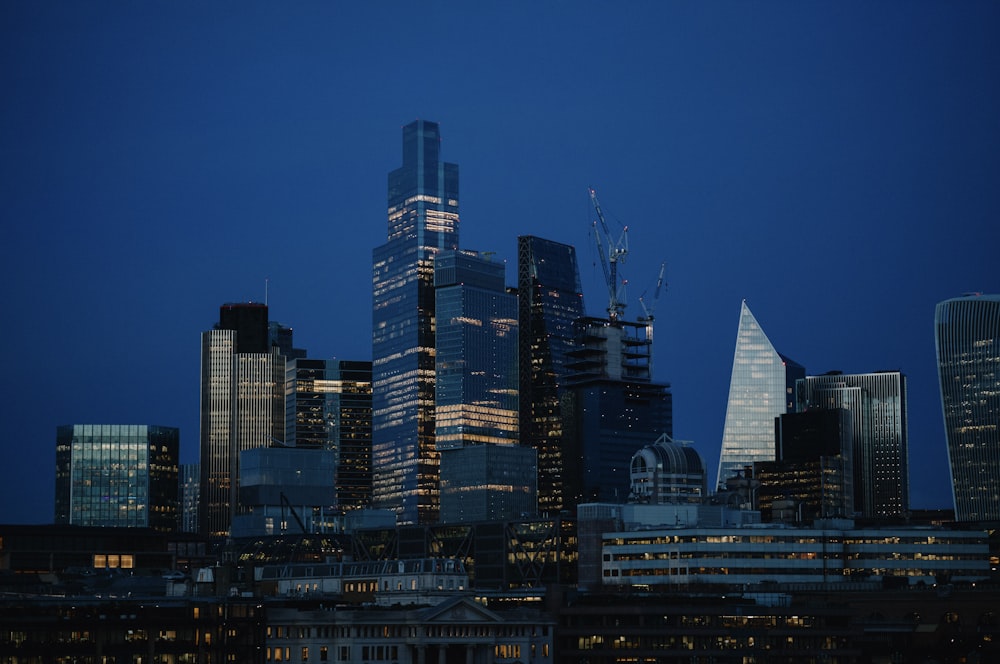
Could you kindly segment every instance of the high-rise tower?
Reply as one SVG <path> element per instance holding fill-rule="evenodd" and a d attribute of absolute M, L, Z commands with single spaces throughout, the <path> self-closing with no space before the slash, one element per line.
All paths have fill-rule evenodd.
<path fill-rule="evenodd" d="M 584 316 L 583 297 L 574 247 L 532 236 L 519 236 L 518 241 L 518 307 L 519 337 L 518 346 L 520 438 L 523 444 L 536 448 L 538 468 L 538 508 L 541 513 L 557 513 L 569 506 L 570 496 L 565 495 L 565 465 L 573 461 L 575 453 L 567 448 L 562 399 L 566 393 L 567 354 L 576 344 L 574 321 Z"/>
<path fill-rule="evenodd" d="M 935 337 L 940 388 L 952 483 L 956 521 L 1000 521 L 1000 295 L 975 294 L 947 300 L 938 304 L 935 313 Z"/>
<path fill-rule="evenodd" d="M 285 358 L 276 346 L 270 343 L 267 305 L 255 303 L 224 304 L 220 309 L 220 321 L 214 328 L 202 334 L 201 371 L 200 446 L 201 481 L 199 518 L 201 534 L 212 537 L 227 536 L 238 506 L 239 451 L 270 445 L 273 439 L 284 441 L 284 403 Z"/>
<path fill-rule="evenodd" d="M 716 486 L 722 485 L 729 478 L 757 461 L 773 461 L 775 457 L 775 418 L 794 409 L 795 381 L 806 376 L 803 367 L 777 352 L 744 301 L 741 310 Z"/>
<path fill-rule="evenodd" d="M 851 413 L 853 424 L 853 447 L 851 454 L 853 473 L 854 510 L 869 518 L 900 517 L 909 509 L 906 377 L 898 370 L 863 374 L 845 374 L 838 372 L 806 377 L 798 382 L 796 400 L 800 411 L 818 408 L 841 408 Z"/>
<path fill-rule="evenodd" d="M 439 507 L 439 456 L 434 443 L 435 417 L 435 318 L 434 257 L 439 251 L 458 248 L 458 165 L 440 161 L 440 131 L 436 123 L 419 120 L 403 127 L 403 165 L 388 175 L 388 241 L 373 251 L 373 314 L 372 423 L 373 507 L 395 510 L 398 523 L 436 523 Z"/>
<path fill-rule="evenodd" d="M 435 261 L 436 311 L 437 328 L 436 445 L 441 455 L 441 523 L 510 519 L 536 512 L 536 456 L 533 449 L 518 445 L 517 307 L 516 296 L 505 289 L 505 265 L 475 251 L 448 251 L 439 253 Z"/>

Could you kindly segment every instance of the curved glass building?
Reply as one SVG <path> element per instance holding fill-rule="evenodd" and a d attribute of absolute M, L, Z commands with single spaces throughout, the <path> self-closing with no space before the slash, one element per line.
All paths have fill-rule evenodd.
<path fill-rule="evenodd" d="M 1000 520 L 1000 385 L 1000 295 L 973 294 L 947 300 L 938 304 L 935 313 L 935 342 L 956 520 L 961 521 L 983 521 Z"/>

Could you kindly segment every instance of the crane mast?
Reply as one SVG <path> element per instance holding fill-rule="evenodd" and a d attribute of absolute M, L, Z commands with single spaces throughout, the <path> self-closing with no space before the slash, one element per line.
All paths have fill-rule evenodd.
<path fill-rule="evenodd" d="M 595 237 L 597 248 L 609 294 L 608 314 L 609 320 L 613 323 L 621 320 L 626 305 L 625 300 L 625 280 L 619 284 L 618 271 L 618 265 L 625 262 L 628 251 L 627 235 L 628 227 L 624 227 L 617 241 L 613 238 L 610 232 L 594 188 L 589 188 L 589 194 L 598 218 L 594 223 Z M 608 245 L 605 253 L 604 242 Z M 605 238 L 602 244 L 602 234 Z"/>

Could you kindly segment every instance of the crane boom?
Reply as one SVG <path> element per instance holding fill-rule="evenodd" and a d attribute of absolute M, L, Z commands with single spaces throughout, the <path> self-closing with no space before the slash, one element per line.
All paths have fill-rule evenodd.
<path fill-rule="evenodd" d="M 618 321 L 623 315 L 625 307 L 624 281 L 619 285 L 618 270 L 618 265 L 625 262 L 628 251 L 627 235 L 628 227 L 624 227 L 617 241 L 612 237 L 606 221 L 594 188 L 589 188 L 589 194 L 598 218 L 594 225 L 596 242 L 609 294 L 608 315 L 612 322 Z M 607 247 L 607 254 L 601 239 L 603 234 Z"/>

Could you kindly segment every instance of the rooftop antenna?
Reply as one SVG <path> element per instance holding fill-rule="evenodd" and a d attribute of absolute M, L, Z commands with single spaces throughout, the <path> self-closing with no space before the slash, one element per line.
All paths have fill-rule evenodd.
<path fill-rule="evenodd" d="M 269 282 L 269 277 L 265 277 L 265 300 L 264 302 L 265 306 L 268 306 L 268 302 Z"/>

